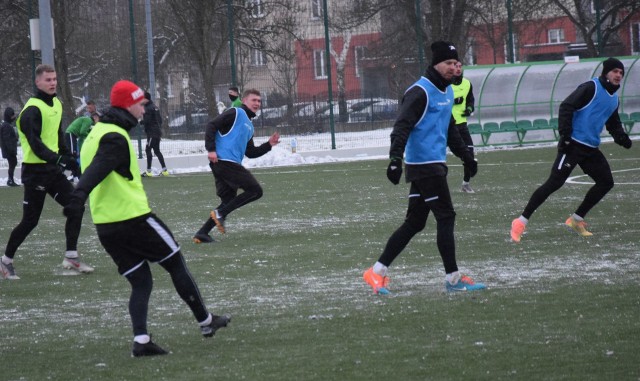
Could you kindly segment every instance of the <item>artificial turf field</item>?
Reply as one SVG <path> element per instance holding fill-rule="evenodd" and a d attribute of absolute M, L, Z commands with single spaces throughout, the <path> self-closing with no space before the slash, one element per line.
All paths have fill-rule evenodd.
<path fill-rule="evenodd" d="M 228 233 L 213 244 L 195 245 L 190 238 L 217 203 L 210 173 L 143 179 L 153 210 L 173 230 L 211 312 L 232 314 L 232 323 L 211 339 L 203 339 L 191 313 L 172 288 L 168 275 L 156 264 L 148 326 L 155 342 L 172 352 L 168 357 L 130 358 L 132 333 L 127 310 L 129 287 L 101 247 L 87 212 L 78 247 L 84 260 L 97 268 L 93 275 L 65 276 L 61 270 L 64 242 L 62 209 L 48 198 L 40 223 L 19 249 L 14 262 L 20 281 L 0 280 L 0 380 L 538 380 L 640 380 L 640 224 L 638 220 L 640 188 L 640 141 L 630 151 L 609 143 L 601 147 L 609 159 L 617 185 L 586 218 L 594 237 L 586 239 L 566 230 L 562 223 L 576 208 L 589 187 L 589 178 L 579 177 L 558 191 L 534 214 L 520 245 L 509 242 L 510 221 L 519 215 L 534 189 L 546 179 L 555 155 L 555 148 L 480 152 L 478 175 L 472 182 L 477 194 L 459 193 L 462 168 L 456 158 L 450 157 L 449 182 L 457 212 L 456 237 L 458 264 L 463 272 L 488 285 L 487 291 L 452 295 L 444 292 L 442 264 L 435 243 L 435 222 L 432 217 L 390 269 L 392 295 L 377 297 L 361 279 L 362 272 L 377 260 L 390 234 L 401 224 L 406 206 L 407 185 L 392 186 L 385 177 L 386 161 L 366 161 L 251 170 L 265 187 L 263 198 L 232 213 L 227 220 Z M 3 248 L 21 213 L 22 188 L 1 188 L 0 193 L 0 240 Z"/>

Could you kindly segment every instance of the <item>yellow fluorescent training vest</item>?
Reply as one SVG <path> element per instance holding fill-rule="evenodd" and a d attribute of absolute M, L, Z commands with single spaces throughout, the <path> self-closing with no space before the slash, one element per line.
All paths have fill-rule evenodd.
<path fill-rule="evenodd" d="M 58 153 L 59 149 L 58 143 L 58 133 L 62 116 L 62 104 L 55 96 L 53 99 L 53 106 L 49 106 L 43 101 L 37 98 L 30 98 L 24 106 L 16 123 L 17 128 L 23 152 L 23 162 L 32 164 L 47 163 L 33 152 L 26 137 L 22 131 L 21 126 L 21 116 L 25 109 L 31 106 L 35 106 L 40 110 L 42 122 L 41 134 L 40 137 L 44 145 L 53 152 Z"/>
<path fill-rule="evenodd" d="M 107 133 L 119 133 L 126 139 L 129 147 L 130 165 L 129 169 L 133 177 L 131 181 L 114 171 L 110 172 L 90 193 L 90 209 L 94 224 L 101 224 L 125 221 L 151 212 L 146 194 L 143 188 L 137 159 L 131 141 L 127 132 L 116 125 L 98 122 L 93 128 L 84 143 L 81 152 L 81 165 L 83 173 L 91 163 L 97 152 L 101 138 Z"/>
<path fill-rule="evenodd" d="M 454 99 L 459 97 L 463 97 L 463 101 L 459 104 L 454 104 L 452 111 L 452 114 L 455 120 L 456 124 L 466 123 L 467 118 L 462 115 L 466 108 L 466 99 L 471 87 L 470 81 L 464 77 L 459 85 L 451 85 L 454 91 Z"/>

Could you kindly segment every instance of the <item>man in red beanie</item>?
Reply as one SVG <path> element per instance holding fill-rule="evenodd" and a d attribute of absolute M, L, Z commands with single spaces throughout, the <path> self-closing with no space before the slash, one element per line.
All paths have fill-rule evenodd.
<path fill-rule="evenodd" d="M 170 275 L 177 292 L 190 308 L 198 323 L 203 336 L 210 337 L 220 328 L 226 326 L 231 319 L 227 316 L 218 316 L 210 314 L 202 299 L 198 288 L 187 267 L 179 246 L 168 227 L 151 211 L 143 186 L 136 155 L 129 137 L 129 131 L 136 126 L 143 115 L 146 101 L 143 91 L 131 81 L 122 80 L 115 83 L 111 91 L 111 107 L 94 127 L 84 143 L 81 154 L 82 176 L 73 193 L 71 203 L 63 210 L 66 216 L 82 215 L 86 198 L 90 198 L 90 211 L 101 243 L 116 264 L 119 272 L 131 285 L 132 289 L 129 302 L 129 312 L 132 320 L 134 339 L 132 355 L 136 357 L 168 354 L 165 350 L 151 341 L 147 328 L 148 305 L 153 283 L 149 262 L 160 264 Z"/>
<path fill-rule="evenodd" d="M 565 225 L 583 237 L 594 235 L 586 229 L 585 216 L 615 185 L 609 164 L 604 155 L 599 149 L 601 132 L 606 124 L 607 131 L 612 135 L 614 142 L 627 149 L 631 148 L 632 142 L 622 126 L 618 112 L 619 101 L 616 93 L 624 76 L 624 65 L 618 59 L 610 58 L 603 62 L 603 69 L 600 76 L 582 84 L 562 102 L 559 109 L 558 128 L 559 135 L 558 152 L 549 177 L 532 195 L 522 214 L 512 221 L 510 235 L 513 242 L 519 243 L 531 216 L 535 211 L 552 193 L 561 188 L 576 166 L 580 166 L 584 173 L 591 177 L 595 182 L 575 212 L 565 221 Z"/>
<path fill-rule="evenodd" d="M 56 96 L 57 78 L 55 68 L 49 65 L 43 64 L 36 67 L 35 76 L 36 94 L 28 100 L 16 122 L 23 153 L 22 175 L 21 180 L 24 185 L 23 216 L 21 221 L 12 231 L 3 256 L 0 260 L 0 277 L 7 279 L 19 279 L 12 262 L 18 248 L 30 233 L 38 224 L 47 194 L 62 206 L 68 205 L 73 187 L 64 174 L 65 170 L 73 170 L 78 168 L 76 158 L 72 156 L 64 141 L 64 133 L 61 127 L 62 105 Z M 67 218 L 65 225 L 66 249 L 62 267 L 80 273 L 89 273 L 95 271 L 92 267 L 80 261 L 77 249 L 77 244 L 82 222 L 82 213 Z"/>

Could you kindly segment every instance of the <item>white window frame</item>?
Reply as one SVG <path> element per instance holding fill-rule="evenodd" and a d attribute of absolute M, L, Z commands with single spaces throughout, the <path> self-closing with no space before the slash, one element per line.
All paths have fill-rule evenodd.
<path fill-rule="evenodd" d="M 267 64 L 267 56 L 265 51 L 256 48 L 252 48 L 250 53 L 251 57 L 251 65 L 254 66 L 266 66 Z"/>
<path fill-rule="evenodd" d="M 562 28 L 556 28 L 552 29 L 548 29 L 548 43 L 551 44 L 556 44 L 560 43 L 565 42 L 564 29 Z"/>
<path fill-rule="evenodd" d="M 248 0 L 247 3 L 248 8 L 249 6 L 251 17 L 254 18 L 259 18 L 264 17 L 263 3 L 262 0 Z"/>
<path fill-rule="evenodd" d="M 630 26 L 630 31 L 631 50 L 632 54 L 635 55 L 640 54 L 640 22 L 636 22 L 638 23 L 632 23 Z"/>
<path fill-rule="evenodd" d="M 367 47 L 363 45 L 359 45 L 354 47 L 354 57 L 355 73 L 356 77 L 361 77 L 362 73 L 362 68 L 360 64 L 361 59 L 366 58 L 367 56 Z"/>
<path fill-rule="evenodd" d="M 327 79 L 326 64 L 326 58 L 324 49 L 318 49 L 313 51 L 314 79 Z"/>
<path fill-rule="evenodd" d="M 322 18 L 323 14 L 323 11 L 322 0 L 310 0 L 311 18 L 314 19 L 318 19 Z"/>
<path fill-rule="evenodd" d="M 167 96 L 168 98 L 172 98 L 174 97 L 173 90 L 173 86 L 172 81 L 171 74 L 168 74 L 167 77 L 167 86 L 166 84 Z"/>

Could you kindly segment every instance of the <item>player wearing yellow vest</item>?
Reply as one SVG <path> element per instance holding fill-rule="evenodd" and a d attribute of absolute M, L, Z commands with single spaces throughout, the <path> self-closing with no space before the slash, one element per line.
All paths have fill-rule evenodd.
<path fill-rule="evenodd" d="M 21 143 L 23 154 L 22 174 L 21 179 L 24 185 L 23 215 L 21 221 L 12 231 L 3 256 L 0 260 L 0 275 L 6 279 L 18 279 L 13 264 L 13 259 L 18 248 L 38 223 L 47 193 L 63 207 L 68 204 L 73 187 L 64 174 L 64 170 L 77 170 L 77 162 L 65 144 L 61 127 L 62 105 L 56 96 L 57 80 L 55 69 L 49 65 L 39 65 L 35 71 L 36 94 L 27 101 L 17 120 L 18 133 Z M 79 213 L 68 217 L 65 225 L 66 251 L 62 264 L 64 268 L 83 273 L 90 273 L 95 270 L 79 260 L 77 245 L 83 214 Z"/>
<path fill-rule="evenodd" d="M 454 79 L 451 86 L 454 92 L 454 105 L 452 110 L 452 114 L 455 120 L 456 125 L 463 140 L 473 155 L 474 152 L 473 142 L 467 126 L 467 118 L 473 113 L 475 101 L 471 82 L 467 79 L 463 77 L 462 63 L 458 61 L 455 67 Z M 469 184 L 471 177 L 468 167 L 465 166 L 461 191 L 465 193 L 475 193 Z"/>
<path fill-rule="evenodd" d="M 149 263 L 158 263 L 169 273 L 177 292 L 190 308 L 198 323 L 203 336 L 210 337 L 220 328 L 227 326 L 230 317 L 210 314 L 202 299 L 198 288 L 187 267 L 179 245 L 166 225 L 151 211 L 142 182 L 136 155 L 129 137 L 129 131 L 136 126 L 144 113 L 145 93 L 134 83 L 124 80 L 116 82 L 111 91 L 111 107 L 94 127 L 84 143 L 81 156 L 83 174 L 73 193 L 71 203 L 63 210 L 66 216 L 81 215 L 86 199 L 90 197 L 90 211 L 101 243 L 118 267 L 118 271 L 131 285 L 129 308 L 133 329 L 134 340 L 132 354 L 136 357 L 168 354 L 165 350 L 151 341 L 147 328 L 148 307 L 153 281 Z"/>

